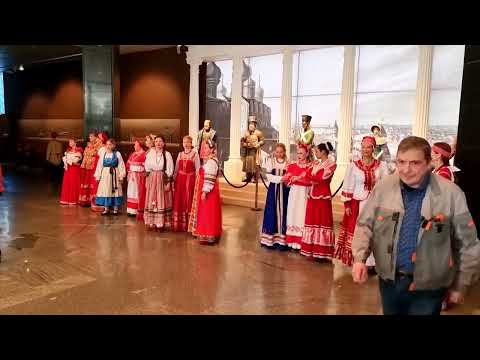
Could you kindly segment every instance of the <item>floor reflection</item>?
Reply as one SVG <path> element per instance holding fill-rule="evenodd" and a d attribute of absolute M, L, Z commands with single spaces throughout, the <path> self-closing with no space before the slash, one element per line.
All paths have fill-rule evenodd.
<path fill-rule="evenodd" d="M 372 277 L 365 286 L 356 285 L 351 281 L 350 269 L 337 264 L 311 262 L 297 253 L 269 250 L 259 246 L 258 237 L 262 214 L 243 208 L 224 206 L 224 236 L 217 246 L 201 246 L 189 234 L 149 232 L 142 223 L 124 215 L 117 217 L 104 217 L 85 208 L 58 206 L 58 189 L 40 181 L 42 177 L 9 177 L 8 188 L 15 190 L 0 197 L 0 246 L 4 254 L 0 269 L 0 314 L 381 314 L 376 277 Z M 480 285 L 471 290 L 467 303 L 452 310 L 448 314 L 478 314 L 480 310 Z"/>

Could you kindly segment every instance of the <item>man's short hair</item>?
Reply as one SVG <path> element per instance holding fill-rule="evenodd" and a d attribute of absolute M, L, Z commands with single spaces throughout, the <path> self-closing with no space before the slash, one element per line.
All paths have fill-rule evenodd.
<path fill-rule="evenodd" d="M 431 147 L 427 140 L 423 138 L 415 136 L 410 136 L 403 139 L 400 143 L 398 147 L 397 153 L 404 152 L 414 149 L 423 152 L 425 160 L 430 163 L 431 159 Z"/>

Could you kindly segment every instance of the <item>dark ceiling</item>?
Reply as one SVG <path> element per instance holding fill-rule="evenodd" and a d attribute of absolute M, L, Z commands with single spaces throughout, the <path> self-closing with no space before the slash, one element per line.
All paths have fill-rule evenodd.
<path fill-rule="evenodd" d="M 10 71 L 19 66 L 22 65 L 26 68 L 30 65 L 57 60 L 60 61 L 64 58 L 70 58 L 74 55 L 80 55 L 82 50 L 80 45 L 0 45 L 0 71 Z M 175 45 L 120 45 L 120 54 L 135 52 L 148 51 L 171 47 L 175 47 Z"/>
<path fill-rule="evenodd" d="M 81 47 L 74 45 L 0 45 L 0 71 L 6 71 L 11 70 L 16 66 L 22 65 L 26 68 L 30 65 L 47 61 L 57 60 L 62 58 L 81 53 Z"/>

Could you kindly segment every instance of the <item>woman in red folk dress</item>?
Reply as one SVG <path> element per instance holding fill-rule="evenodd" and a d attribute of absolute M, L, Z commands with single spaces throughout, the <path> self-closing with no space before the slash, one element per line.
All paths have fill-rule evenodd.
<path fill-rule="evenodd" d="M 451 155 L 451 149 L 450 145 L 444 142 L 436 142 L 432 147 L 431 155 L 432 159 L 432 164 L 434 168 L 432 172 L 435 174 L 445 178 L 453 182 L 454 180 L 454 175 L 452 169 L 449 162 Z"/>
<path fill-rule="evenodd" d="M 218 172 L 219 168 L 216 156 L 216 146 L 211 140 L 207 140 L 207 146 L 205 149 L 206 161 L 199 171 L 198 191 L 194 200 L 197 206 L 192 206 L 195 210 L 193 224 L 192 234 L 198 238 L 201 244 L 213 244 L 218 241 L 222 234 L 222 220 L 221 203 L 218 178 Z"/>
<path fill-rule="evenodd" d="M 72 206 L 77 205 L 79 196 L 80 184 L 80 161 L 81 163 L 83 149 L 76 146 L 76 142 L 74 139 L 70 139 L 68 148 L 64 155 L 63 160 L 65 170 L 62 185 L 60 200 L 60 205 L 68 205 Z"/>
<path fill-rule="evenodd" d="M 166 150 L 166 142 L 164 136 L 160 135 L 154 139 L 155 147 L 150 150 L 146 156 L 145 165 L 145 169 L 147 173 L 144 221 L 150 230 L 155 230 L 159 231 L 166 230 L 170 230 L 172 217 L 173 195 L 173 188 L 172 181 L 174 170 L 174 165 L 171 153 Z"/>
<path fill-rule="evenodd" d="M 308 160 L 309 152 L 307 145 L 302 144 L 297 146 L 297 161 L 289 164 L 285 175 L 283 176 L 282 181 L 287 184 L 290 188 L 288 200 L 287 216 L 286 221 L 287 225 L 286 234 L 286 245 L 295 250 L 300 250 L 303 236 L 308 195 L 310 188 L 310 182 L 303 176 L 309 168 L 311 164 Z"/>
<path fill-rule="evenodd" d="M 452 155 L 452 150 L 451 146 L 447 143 L 443 142 L 436 142 L 432 147 L 431 155 L 432 161 L 431 161 L 433 168 L 432 173 L 440 176 L 450 181 L 454 182 L 454 173 L 451 165 L 450 164 L 450 159 Z M 442 310 L 446 310 L 452 305 L 448 301 L 448 297 L 447 295 L 442 303 Z"/>
<path fill-rule="evenodd" d="M 137 212 L 137 221 L 139 221 L 144 222 L 144 211 L 145 207 L 146 191 L 146 183 L 140 190 L 139 196 L 139 200 Z M 145 156 L 145 158 L 154 146 L 154 140 L 156 136 L 152 134 L 150 134 L 145 136 L 145 148 L 146 146 Z"/>
<path fill-rule="evenodd" d="M 96 167 L 96 159 L 97 153 L 102 144 L 100 140 L 95 133 L 89 133 L 89 141 L 83 153 L 83 159 L 80 168 L 80 186 L 78 204 L 85 207 L 91 206 L 92 202 L 92 198 L 94 198 L 95 194 L 93 191 L 94 181 L 94 174 Z"/>
<path fill-rule="evenodd" d="M 183 139 L 183 143 L 184 151 L 178 154 L 176 164 L 174 175 L 174 181 L 175 185 L 173 209 L 173 231 L 180 232 L 185 232 L 187 231 L 189 219 L 188 219 L 192 204 L 195 185 L 196 177 L 200 168 L 200 158 L 198 153 L 193 150 L 192 137 L 186 135 Z"/>
<path fill-rule="evenodd" d="M 320 144 L 314 148 L 314 152 L 317 159 L 303 177 L 312 183 L 307 202 L 304 230 L 301 245 L 301 254 L 310 258 L 329 259 L 333 258 L 335 240 L 333 226 L 333 220 L 331 194 L 330 185 L 332 177 L 336 168 L 336 164 L 334 158 L 329 155 L 333 148 L 330 142 Z"/>
<path fill-rule="evenodd" d="M 145 186 L 145 180 L 146 176 L 144 162 L 145 164 L 146 154 L 139 141 L 135 141 L 134 146 L 134 152 L 130 155 L 126 164 L 126 168 L 128 173 L 127 178 L 128 182 L 127 189 L 127 214 L 130 216 L 137 216 L 138 212 L 144 208 L 140 208 L 140 196 Z M 143 203 L 144 205 L 144 198 Z"/>
<path fill-rule="evenodd" d="M 376 144 L 374 136 L 365 136 L 362 140 L 361 147 L 362 155 L 361 159 L 352 161 L 347 167 L 341 194 L 341 199 L 344 203 L 345 211 L 337 242 L 335 245 L 335 252 L 334 257 L 340 260 L 347 266 L 352 266 L 353 260 L 353 256 L 351 246 L 358 216 L 375 185 L 382 178 L 388 174 L 388 169 L 385 162 L 381 162 L 372 155 Z M 367 259 L 366 264 L 371 271 L 376 264 L 372 255 Z"/>
<path fill-rule="evenodd" d="M 106 148 L 106 143 L 109 137 L 106 132 L 102 132 L 98 134 L 98 150 L 94 161 L 94 165 L 93 169 L 96 169 L 99 159 L 103 159 L 103 155 L 105 154 Z M 104 212 L 104 207 L 96 204 L 96 196 L 98 188 L 99 183 L 94 176 L 92 177 L 91 194 L 92 194 L 91 199 L 91 210 L 97 212 Z"/>

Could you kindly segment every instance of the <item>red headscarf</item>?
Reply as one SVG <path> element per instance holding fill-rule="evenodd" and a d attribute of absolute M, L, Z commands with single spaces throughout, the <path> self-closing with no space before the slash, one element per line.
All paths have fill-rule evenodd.
<path fill-rule="evenodd" d="M 373 147 L 376 147 L 376 142 L 375 137 L 371 136 L 364 136 L 362 139 L 362 143 L 365 142 L 373 145 Z"/>
<path fill-rule="evenodd" d="M 432 147 L 433 152 L 439 154 L 448 159 L 450 159 L 450 158 L 452 154 L 451 146 L 449 144 L 442 142 L 436 142 Z"/>
<path fill-rule="evenodd" d="M 299 143 L 297 148 L 302 148 L 308 153 L 309 150 L 308 145 L 301 143 Z"/>
<path fill-rule="evenodd" d="M 135 140 L 134 143 L 134 145 L 138 143 L 142 151 L 143 150 L 144 152 L 144 147 L 141 142 L 140 140 Z"/>
<path fill-rule="evenodd" d="M 108 135 L 104 132 L 100 132 L 98 135 L 98 136 L 101 140 L 104 145 L 108 139 Z"/>

